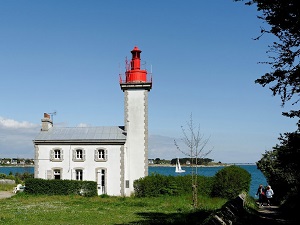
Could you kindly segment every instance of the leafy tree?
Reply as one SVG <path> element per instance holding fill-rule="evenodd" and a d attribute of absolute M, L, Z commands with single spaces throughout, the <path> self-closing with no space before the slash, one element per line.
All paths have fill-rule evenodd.
<path fill-rule="evenodd" d="M 299 162 L 300 150 L 300 132 L 297 131 L 292 133 L 286 133 L 279 137 L 280 143 L 274 147 L 272 151 L 266 151 L 262 158 L 257 163 L 258 169 L 260 169 L 274 189 L 275 193 L 274 197 L 279 201 L 284 202 L 292 208 L 296 207 L 299 201 L 300 179 L 300 166 Z"/>
<path fill-rule="evenodd" d="M 246 2 L 247 5 L 256 5 L 260 15 L 257 17 L 271 26 L 267 29 L 263 27 L 261 29 L 261 35 L 255 39 L 257 40 L 266 34 L 271 34 L 275 36 L 276 40 L 269 48 L 268 52 L 270 61 L 264 63 L 271 65 L 271 71 L 262 76 L 258 79 L 255 82 L 263 86 L 270 85 L 269 87 L 274 96 L 279 95 L 281 98 L 283 107 L 289 100 L 295 106 L 300 100 L 300 62 L 299 58 L 300 54 L 300 5 L 299 0 L 252 0 Z M 293 118 L 298 116 L 298 129 L 300 129 L 300 109 L 296 109 L 289 112 L 284 112 L 283 115 Z M 242 0 L 234 0 L 237 1 L 244 1 Z"/>
<path fill-rule="evenodd" d="M 155 164 L 160 164 L 160 160 L 161 162 L 160 158 L 156 158 L 154 161 Z"/>
<path fill-rule="evenodd" d="M 212 196 L 225 198 L 230 199 L 232 199 L 236 197 L 243 192 L 243 191 L 247 193 L 250 189 L 251 175 L 248 171 L 240 167 L 233 165 L 224 168 L 217 172 L 215 176 L 214 177 L 214 182 L 212 190 Z"/>
<path fill-rule="evenodd" d="M 206 165 L 215 160 L 208 158 L 197 158 L 197 166 L 198 165 Z M 192 159 L 188 158 L 179 158 L 179 161 L 181 165 L 184 164 L 188 164 L 192 163 L 189 161 Z M 173 158 L 170 162 L 170 164 L 175 165 L 177 161 L 177 158 Z M 196 159 L 194 159 L 194 161 L 195 163 Z"/>
<path fill-rule="evenodd" d="M 260 14 L 258 17 L 269 25 L 267 29 L 262 27 L 260 36 L 255 39 L 258 40 L 266 34 L 271 34 L 277 38 L 269 47 L 268 53 L 269 55 L 269 61 L 265 63 L 271 66 L 271 71 L 265 74 L 255 81 L 264 87 L 268 85 L 274 96 L 279 95 L 282 102 L 282 106 L 289 102 L 295 107 L 300 102 L 300 9 L 300 5 L 299 0 L 251 0 L 244 3 L 247 5 L 256 5 L 257 9 Z M 299 185 L 300 167 L 297 161 L 300 153 L 300 110 L 296 108 L 282 114 L 291 118 L 298 117 L 298 130 L 292 133 L 286 133 L 279 138 L 280 144 L 275 146 L 272 151 L 266 151 L 262 158 L 257 164 L 258 168 L 263 172 L 269 182 L 276 189 L 275 196 L 280 200 L 285 202 L 291 208 L 300 208 L 296 205 L 299 201 Z M 242 0 L 234 0 L 237 1 L 244 1 Z"/>

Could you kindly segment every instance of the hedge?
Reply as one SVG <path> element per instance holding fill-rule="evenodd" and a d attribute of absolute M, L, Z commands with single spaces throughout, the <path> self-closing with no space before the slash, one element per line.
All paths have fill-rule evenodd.
<path fill-rule="evenodd" d="M 191 175 L 181 176 L 166 176 L 154 173 L 146 177 L 141 178 L 135 181 L 134 184 L 135 196 L 140 197 L 155 197 L 163 195 L 179 195 L 191 192 L 192 188 L 191 181 L 192 178 Z M 205 195 L 210 195 L 212 189 L 213 181 L 213 177 L 197 176 L 198 189 L 198 193 Z"/>
<path fill-rule="evenodd" d="M 25 191 L 23 192 L 30 194 L 35 194 L 58 195 L 80 195 L 88 197 L 95 196 L 97 195 L 97 183 L 93 181 L 85 181 L 63 180 L 47 180 L 34 178 L 30 178 L 25 180 Z"/>
<path fill-rule="evenodd" d="M 214 197 L 218 197 L 230 199 L 237 197 L 240 193 L 244 192 L 248 193 L 249 189 L 250 189 L 251 175 L 249 172 L 242 168 L 237 166 L 228 166 L 220 170 L 212 177 L 203 176 L 197 175 L 197 189 L 199 194 Z M 191 193 L 192 189 L 192 175 L 178 176 L 166 176 L 154 173 L 148 176 L 138 179 L 134 183 L 135 196 L 140 197 L 155 197 L 163 195 L 179 195 L 187 193 Z"/>

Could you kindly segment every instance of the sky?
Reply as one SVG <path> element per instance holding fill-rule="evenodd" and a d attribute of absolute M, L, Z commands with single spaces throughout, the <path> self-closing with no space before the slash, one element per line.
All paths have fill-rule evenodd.
<path fill-rule="evenodd" d="M 278 142 L 279 134 L 296 130 L 296 121 L 282 116 L 282 111 L 288 111 L 292 106 L 287 105 L 282 109 L 279 96 L 273 97 L 270 89 L 261 87 L 253 81 L 271 69 L 267 65 L 257 63 L 268 60 L 267 49 L 274 40 L 272 36 L 265 35 L 258 41 L 252 40 L 260 34 L 260 27 L 269 27 L 258 18 L 256 8 L 228 0 L 193 0 L 185 1 L 173 0 L 157 1 L 135 0 L 121 1 L 76 0 L 28 1 L 14 0 L 0 2 L 0 158 L 9 157 L 34 158 L 34 147 L 32 141 L 40 130 L 43 113 L 57 113 L 53 116 L 54 126 L 111 126 L 124 125 L 124 94 L 119 87 L 119 74 L 125 72 L 125 57 L 131 58 L 131 51 L 136 45 L 142 50 L 141 57 L 148 71 L 152 73 L 153 87 L 149 94 L 149 158 L 169 159 L 186 156 L 175 148 L 174 140 L 177 140 L 182 151 L 187 152 L 186 148 L 180 141 L 183 136 L 181 126 L 186 127 L 191 115 L 195 125 L 199 125 L 203 140 L 209 139 L 204 151 L 213 150 L 207 157 L 217 162 L 238 163 L 253 163 L 258 161 L 266 150 L 271 150 Z"/>

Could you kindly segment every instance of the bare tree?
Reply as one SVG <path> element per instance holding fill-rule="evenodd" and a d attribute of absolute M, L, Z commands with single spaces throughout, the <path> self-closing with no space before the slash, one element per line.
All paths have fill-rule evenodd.
<path fill-rule="evenodd" d="M 192 169 L 192 192 L 193 206 L 195 210 L 198 206 L 198 199 L 197 184 L 198 168 L 197 166 L 198 162 L 198 158 L 202 158 L 206 157 L 210 152 L 211 154 L 212 149 L 211 149 L 207 151 L 205 149 L 209 140 L 209 138 L 205 139 L 203 134 L 200 133 L 200 124 L 196 127 L 193 122 L 193 118 L 191 113 L 190 118 L 190 120 L 186 122 L 187 127 L 187 131 L 182 125 L 181 127 L 183 135 L 181 139 L 186 147 L 184 149 L 180 147 L 176 141 L 175 139 L 174 141 L 175 145 L 178 150 L 191 159 L 190 165 Z"/>

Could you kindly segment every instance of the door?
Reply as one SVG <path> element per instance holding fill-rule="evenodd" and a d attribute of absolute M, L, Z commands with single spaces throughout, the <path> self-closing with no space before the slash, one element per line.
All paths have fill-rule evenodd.
<path fill-rule="evenodd" d="M 106 170 L 104 169 L 98 169 L 97 172 L 97 187 L 98 195 L 106 194 L 106 181 L 105 183 L 106 177 Z"/>

